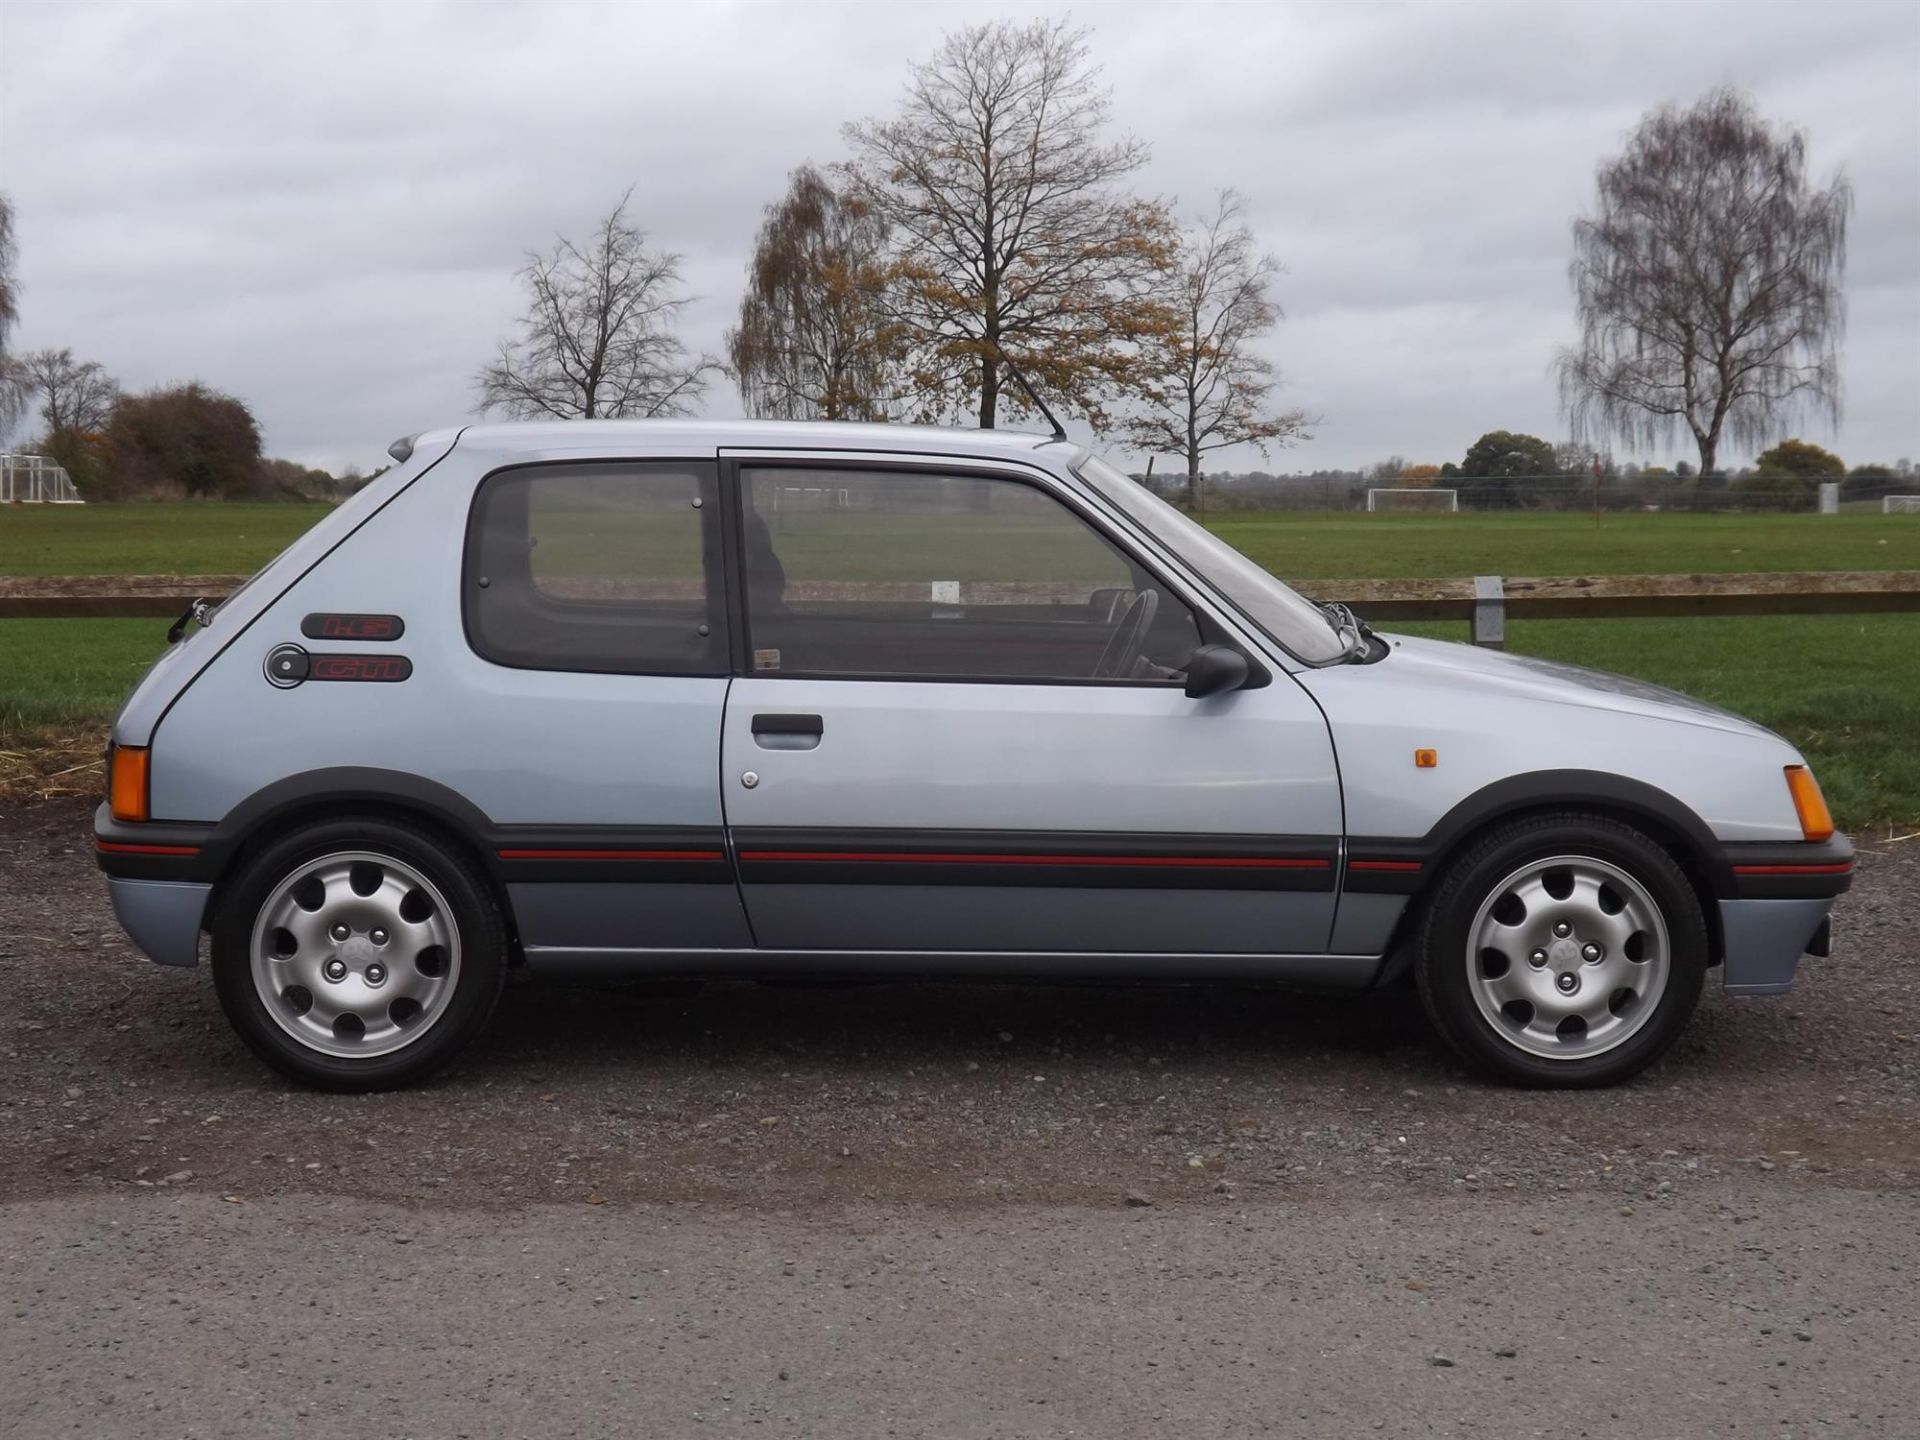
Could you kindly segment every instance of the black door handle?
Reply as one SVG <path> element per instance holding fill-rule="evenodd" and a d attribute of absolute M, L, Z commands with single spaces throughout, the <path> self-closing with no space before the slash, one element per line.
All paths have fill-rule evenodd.
<path fill-rule="evenodd" d="M 823 720 L 819 715 L 805 714 L 783 714 L 772 713 L 753 715 L 750 728 L 754 735 L 808 735 L 817 737 L 823 735 Z"/>

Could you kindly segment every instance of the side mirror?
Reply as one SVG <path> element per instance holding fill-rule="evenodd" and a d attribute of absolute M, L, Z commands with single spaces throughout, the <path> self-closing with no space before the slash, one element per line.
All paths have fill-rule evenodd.
<path fill-rule="evenodd" d="M 1233 691 L 1247 684 L 1251 673 L 1247 657 L 1238 648 L 1220 644 L 1207 644 L 1197 650 L 1187 663 L 1184 692 L 1188 698 L 1199 699 Z"/>

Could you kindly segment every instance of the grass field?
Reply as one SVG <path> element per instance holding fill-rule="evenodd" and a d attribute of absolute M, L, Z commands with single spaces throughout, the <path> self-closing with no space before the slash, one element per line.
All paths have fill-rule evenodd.
<path fill-rule="evenodd" d="M 205 503 L 64 506 L 40 505 L 0 505 L 0 575 L 251 574 L 329 511 L 327 504 Z"/>
<path fill-rule="evenodd" d="M 1531 575 L 1827 570 L 1920 569 L 1920 516 L 1606 514 L 1597 527 L 1590 516 L 1574 513 L 1365 515 L 1360 513 L 1234 512 L 1208 518 L 1211 526 L 1241 550 L 1283 578 L 1400 576 Z M 325 513 L 325 505 L 204 504 L 0 507 L 0 575 L 211 574 L 251 573 Z M 953 579 L 991 578 L 994 556 L 960 556 Z"/>
<path fill-rule="evenodd" d="M 1920 516 L 1838 515 L 1604 514 L 1597 527 L 1591 516 L 1576 513 L 1410 514 L 1232 512 L 1208 519 L 1209 525 L 1232 544 L 1281 578 L 1442 577 L 1488 574 L 1518 576 L 1920 569 Z"/>
<path fill-rule="evenodd" d="M 1796 742 L 1815 764 L 1842 823 L 1858 829 L 1920 829 L 1920 616 L 1843 616 L 1764 619 L 1516 622 L 1509 627 L 1513 649 L 1667 683 L 1753 717 Z M 1559 515 L 1314 515 L 1241 513 L 1216 518 L 1216 529 L 1242 549 L 1286 578 L 1628 573 L 1805 569 L 1920 569 L 1920 517 L 1607 515 L 1596 530 L 1590 517 Z M 0 574 L 241 573 L 255 569 L 325 511 L 317 506 L 0 507 Z M 76 789 L 98 786 L 86 769 L 101 727 L 164 641 L 160 620 L 0 620 L 0 751 L 19 751 L 70 736 Z M 1408 625 L 1392 628 L 1464 639 L 1464 625 Z M 961 567 L 991 574 L 992 561 Z"/>

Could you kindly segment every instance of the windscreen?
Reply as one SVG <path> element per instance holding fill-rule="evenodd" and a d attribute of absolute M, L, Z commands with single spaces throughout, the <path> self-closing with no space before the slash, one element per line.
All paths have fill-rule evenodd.
<path fill-rule="evenodd" d="M 1089 454 L 1075 462 L 1075 472 L 1211 583 L 1234 608 L 1285 649 L 1307 663 L 1322 664 L 1342 659 L 1347 645 L 1323 611 L 1208 530 L 1102 460 Z"/>

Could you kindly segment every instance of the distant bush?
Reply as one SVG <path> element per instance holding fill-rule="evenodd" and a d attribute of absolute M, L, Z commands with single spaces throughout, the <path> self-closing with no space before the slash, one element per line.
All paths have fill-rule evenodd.
<path fill-rule="evenodd" d="M 253 499 L 267 494 L 270 484 L 262 463 L 260 430 L 253 416 L 241 401 L 195 383 L 118 398 L 105 431 L 109 458 L 103 489 L 107 498 L 134 499 L 202 498 Z"/>

